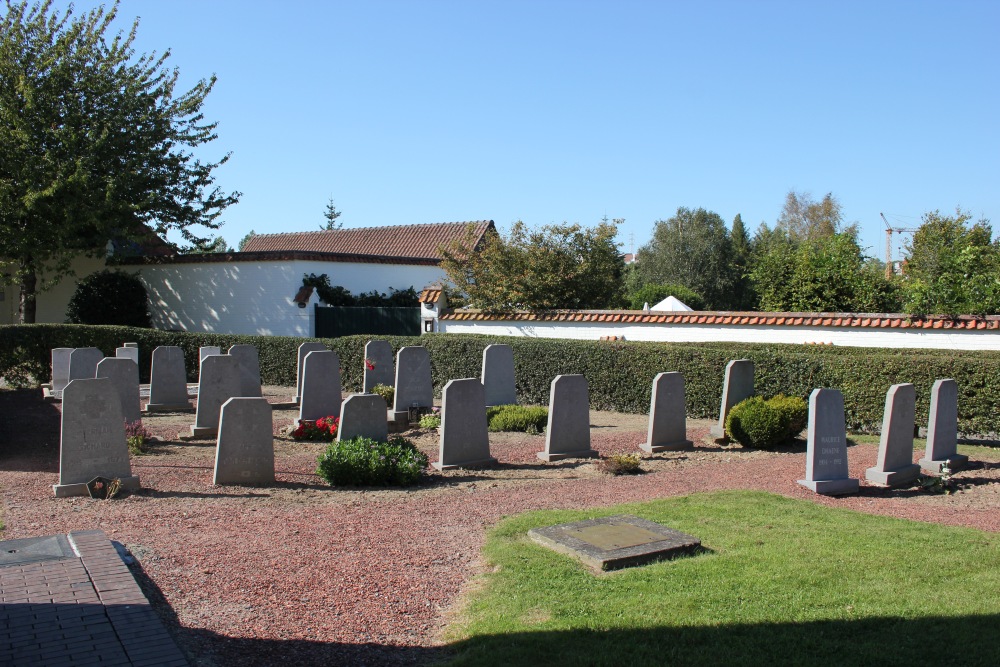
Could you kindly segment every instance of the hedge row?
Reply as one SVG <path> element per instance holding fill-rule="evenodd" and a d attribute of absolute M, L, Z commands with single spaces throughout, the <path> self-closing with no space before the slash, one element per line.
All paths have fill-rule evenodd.
<path fill-rule="evenodd" d="M 805 398 L 817 387 L 839 388 L 844 394 L 848 428 L 859 432 L 880 430 L 885 396 L 890 385 L 909 381 L 916 386 L 918 422 L 926 423 L 930 389 L 935 379 L 953 377 L 959 386 L 959 429 L 966 433 L 1000 433 L 1000 354 L 994 352 L 889 350 L 845 347 L 722 343 L 705 344 L 587 341 L 448 334 L 431 334 L 420 337 L 382 337 L 396 350 L 405 345 L 423 344 L 429 350 L 436 393 L 452 378 L 479 377 L 483 349 L 490 343 L 509 343 L 514 351 L 518 398 L 522 403 L 547 404 L 551 380 L 558 374 L 582 373 L 589 379 L 591 408 L 634 413 L 648 412 L 652 378 L 661 371 L 680 371 L 684 374 L 688 415 L 694 418 L 717 418 L 724 368 L 730 359 L 747 358 L 755 361 L 757 393 L 767 397 L 780 393 Z M 225 349 L 234 344 L 253 344 L 259 349 L 262 379 L 265 384 L 292 386 L 295 382 L 297 346 L 305 340 L 320 340 L 340 354 L 343 386 L 349 391 L 361 390 L 364 345 L 370 336 L 353 336 L 331 339 L 184 333 L 122 327 L 69 325 L 0 325 L 0 375 L 14 381 L 29 375 L 41 381 L 48 380 L 51 348 L 95 346 L 108 354 L 127 340 L 140 344 L 140 375 L 148 382 L 151 350 L 159 345 L 177 345 L 184 349 L 190 381 L 195 381 L 199 346 L 215 345 Z"/>

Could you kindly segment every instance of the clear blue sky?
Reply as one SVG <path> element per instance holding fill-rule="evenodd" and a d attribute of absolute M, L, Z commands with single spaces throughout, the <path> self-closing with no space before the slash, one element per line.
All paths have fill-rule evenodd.
<path fill-rule="evenodd" d="M 763 221 L 773 226 L 788 190 L 811 192 L 817 200 L 830 191 L 841 201 L 847 222 L 858 222 L 871 255 L 884 255 L 883 211 L 896 226 L 916 226 L 925 211 L 961 207 L 1000 225 L 1000 1 L 779 1 L 383 1 L 123 0 L 119 22 L 123 29 L 139 15 L 138 49 L 173 52 L 170 61 L 187 84 L 215 73 L 219 80 L 204 109 L 220 135 L 204 155 L 233 154 L 217 176 L 222 189 L 242 191 L 242 201 L 225 212 L 222 234 L 232 246 L 251 229 L 264 233 L 317 229 L 331 195 L 347 227 L 492 219 L 503 229 L 519 219 L 532 226 L 567 221 L 591 225 L 605 216 L 626 219 L 619 238 L 625 251 L 649 241 L 655 220 L 669 218 L 679 206 L 715 210 L 729 223 L 738 212 L 752 232 Z M 98 4 L 90 0 L 75 3 L 79 11 Z"/>

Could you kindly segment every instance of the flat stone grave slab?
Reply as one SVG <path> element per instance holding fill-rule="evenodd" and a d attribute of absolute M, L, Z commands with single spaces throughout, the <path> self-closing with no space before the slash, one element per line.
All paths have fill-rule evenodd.
<path fill-rule="evenodd" d="M 76 557 L 66 535 L 56 535 L 8 540 L 0 542 L 0 566 L 19 564 L 25 564 Z"/>
<path fill-rule="evenodd" d="M 554 550 L 577 558 L 595 570 L 604 571 L 641 565 L 656 561 L 697 553 L 701 547 L 701 541 L 696 537 L 633 515 L 616 515 L 528 530 L 528 535 L 537 542 Z"/>

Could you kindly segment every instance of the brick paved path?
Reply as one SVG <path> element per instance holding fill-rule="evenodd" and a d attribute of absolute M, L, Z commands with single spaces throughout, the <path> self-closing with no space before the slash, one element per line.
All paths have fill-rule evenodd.
<path fill-rule="evenodd" d="M 152 609 L 131 573 L 103 531 L 74 531 L 66 537 L 57 536 L 60 544 L 68 544 L 73 550 L 64 555 L 50 551 L 33 559 L 28 555 L 26 559 L 34 562 L 0 562 L 0 665 L 26 665 L 52 667 L 75 665 L 100 665 L 185 667 L 189 664 Z M 12 549 L 27 540 L 16 540 L 1 544 L 11 546 L 1 554 L 15 560 Z M 57 538 L 51 538 L 46 544 L 55 545 Z"/>

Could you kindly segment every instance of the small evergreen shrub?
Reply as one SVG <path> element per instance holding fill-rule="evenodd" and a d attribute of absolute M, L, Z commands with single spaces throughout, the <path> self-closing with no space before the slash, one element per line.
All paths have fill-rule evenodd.
<path fill-rule="evenodd" d="M 490 431 L 515 431 L 531 433 L 539 433 L 543 431 L 547 423 L 548 412 L 546 407 L 513 405 L 504 405 L 502 406 L 494 406 L 487 408 L 488 427 Z"/>
<path fill-rule="evenodd" d="M 432 412 L 425 414 L 420 418 L 419 423 L 420 427 L 430 429 L 438 428 L 441 424 L 441 416 L 438 408 L 433 408 Z"/>
<path fill-rule="evenodd" d="M 796 437 L 806 425 L 808 420 L 808 403 L 800 397 L 790 396 L 780 394 L 767 401 L 769 405 L 778 411 L 786 427 L 787 437 L 792 438 Z"/>
<path fill-rule="evenodd" d="M 782 418 L 781 413 L 761 397 L 755 396 L 743 401 L 732 408 L 727 416 L 725 424 L 726 435 L 746 447 L 768 449 L 776 446 L 788 439 L 787 427 Z"/>
<path fill-rule="evenodd" d="M 115 325 L 148 328 L 152 326 L 148 303 L 148 296 L 144 286 L 137 276 L 120 271 L 103 270 L 90 275 L 80 280 L 74 293 L 67 306 L 68 323 L 98 325 Z"/>
<path fill-rule="evenodd" d="M 383 384 L 377 384 L 372 389 L 372 393 L 383 397 L 388 407 L 392 407 L 394 403 L 394 395 L 395 391 L 394 387 Z"/>
<path fill-rule="evenodd" d="M 598 470 L 603 473 L 613 475 L 638 474 L 642 472 L 640 465 L 641 458 L 639 454 L 611 454 L 610 456 L 600 459 L 596 465 Z"/>
<path fill-rule="evenodd" d="M 398 436 L 391 436 L 386 443 L 363 437 L 331 443 L 318 460 L 317 474 L 330 484 L 337 486 L 408 486 L 417 483 L 428 464 L 428 457 L 417 449 L 411 441 Z"/>

